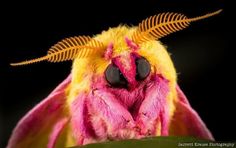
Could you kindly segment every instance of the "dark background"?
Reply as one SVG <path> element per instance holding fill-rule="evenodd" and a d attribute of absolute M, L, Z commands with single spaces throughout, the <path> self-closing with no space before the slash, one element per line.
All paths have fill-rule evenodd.
<path fill-rule="evenodd" d="M 70 72 L 71 66 L 71 62 L 53 64 L 45 62 L 21 67 L 10 67 L 8 63 L 16 62 L 45 55 L 48 49 L 56 42 L 66 37 L 81 35 L 92 35 L 100 33 L 102 30 L 106 30 L 110 27 L 115 27 L 120 24 L 136 25 L 145 18 L 158 13 L 167 11 L 183 13 L 190 17 L 197 16 L 220 9 L 225 9 L 220 15 L 194 23 L 188 28 L 184 30 L 170 35 L 160 40 L 167 46 L 176 67 L 178 74 L 178 82 L 181 87 L 187 96 L 194 109 L 196 109 L 211 131 L 217 141 L 236 141 L 235 131 L 236 127 L 235 116 L 235 71 L 233 36 L 233 20 L 235 17 L 229 4 L 222 0 L 145 0 L 138 1 L 125 1 L 95 2 L 91 1 L 74 3 L 67 1 L 53 4 L 32 2 L 22 3 L 6 3 L 0 5 L 0 37 L 1 35 L 0 53 L 0 147 L 5 147 L 11 132 L 19 119 L 36 104 L 49 94 L 61 81 L 65 79 Z"/>

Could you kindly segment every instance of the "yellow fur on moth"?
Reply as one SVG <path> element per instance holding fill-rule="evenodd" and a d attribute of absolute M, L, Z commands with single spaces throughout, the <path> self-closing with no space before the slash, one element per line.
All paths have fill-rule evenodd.
<path fill-rule="evenodd" d="M 165 47 L 161 42 L 155 40 L 151 40 L 144 43 L 137 52 L 142 56 L 146 58 L 150 62 L 151 66 L 151 72 L 154 72 L 154 70 L 158 73 L 162 74 L 169 82 L 169 86 L 170 90 L 167 99 L 170 106 L 170 116 L 172 116 L 174 109 L 174 101 L 177 97 L 175 87 L 176 89 L 176 72 L 172 61 Z M 104 59 L 104 57 L 100 56 L 97 56 L 85 59 L 77 58 L 73 61 L 72 74 L 72 81 L 69 87 L 68 92 L 68 103 L 70 104 L 76 97 L 80 92 L 86 92 L 90 91 L 90 84 L 92 76 L 99 74 L 103 74 L 106 68 L 109 64 L 109 61 Z M 106 47 L 110 42 L 114 43 L 114 47 L 113 50 L 114 54 L 112 56 L 114 57 L 125 52 L 130 52 L 130 50 L 126 43 L 124 39 L 126 37 L 130 38 L 131 36 L 137 28 L 138 27 L 119 26 L 115 28 L 111 28 L 107 31 L 104 31 L 100 34 L 94 37 L 97 40 L 103 42 Z M 99 65 L 98 69 L 96 65 Z"/>

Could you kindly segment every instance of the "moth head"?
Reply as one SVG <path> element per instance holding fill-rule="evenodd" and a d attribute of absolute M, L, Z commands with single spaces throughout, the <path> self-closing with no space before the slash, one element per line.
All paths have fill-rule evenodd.
<path fill-rule="evenodd" d="M 165 78 L 174 82 L 176 79 L 176 73 L 171 59 L 167 51 L 163 45 L 158 41 L 150 41 L 137 46 L 133 41 L 129 40 L 123 36 L 123 41 L 127 46 L 122 48 L 124 50 L 115 49 L 117 48 L 112 48 L 112 50 L 108 48 L 109 53 L 114 53 L 108 57 L 111 57 L 104 61 L 105 64 L 101 68 L 96 74 L 100 75 L 104 75 L 105 79 L 109 85 L 109 86 L 117 88 L 127 88 L 132 90 L 142 83 L 150 80 L 152 76 L 156 74 L 164 76 Z M 128 28 L 127 29 L 126 35 L 132 35 L 133 31 Z M 99 63 L 96 60 L 95 58 L 95 63 Z M 106 36 L 106 34 L 103 35 Z M 125 27 L 120 27 L 123 28 Z M 110 30 L 113 31 L 115 30 Z M 101 65 L 103 64 L 98 64 Z"/>

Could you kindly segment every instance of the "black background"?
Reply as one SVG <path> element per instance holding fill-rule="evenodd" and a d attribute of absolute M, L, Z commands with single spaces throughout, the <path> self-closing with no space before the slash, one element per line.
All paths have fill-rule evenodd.
<path fill-rule="evenodd" d="M 181 87 L 187 96 L 194 109 L 196 109 L 211 131 L 217 141 L 232 141 L 236 140 L 235 131 L 236 124 L 235 119 L 235 76 L 234 67 L 235 69 L 233 38 L 233 18 L 234 20 L 233 10 L 228 7 L 231 5 L 222 0 L 146 0 L 148 1 L 120 1 L 96 2 L 90 1 L 73 3 L 69 1 L 59 2 L 53 4 L 32 2 L 22 3 L 15 3 L 1 4 L 0 23 L 0 34 L 1 38 L 0 51 L 0 136 L 0 147 L 5 147 L 11 132 L 19 119 L 36 104 L 46 97 L 61 81 L 65 79 L 70 72 L 71 68 L 71 62 L 67 62 L 54 64 L 45 62 L 21 67 L 10 67 L 8 63 L 16 62 L 45 55 L 48 49 L 56 42 L 66 37 L 81 35 L 92 35 L 100 33 L 102 30 L 106 30 L 110 27 L 115 27 L 120 24 L 136 25 L 143 19 L 152 15 L 162 12 L 170 11 L 183 13 L 190 17 L 196 16 L 221 9 L 225 9 L 220 15 L 194 23 L 188 28 L 184 30 L 170 35 L 160 40 L 167 46 L 176 67 L 178 74 L 178 82 Z"/>

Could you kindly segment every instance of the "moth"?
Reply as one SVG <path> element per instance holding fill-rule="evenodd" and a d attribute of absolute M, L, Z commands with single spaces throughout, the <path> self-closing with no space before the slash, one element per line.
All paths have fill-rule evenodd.
<path fill-rule="evenodd" d="M 191 22 L 201 20 L 218 14 L 223 10 L 219 10 L 197 17 L 189 18 L 182 14 L 176 13 L 162 13 L 150 17 L 144 20 L 136 26 L 130 27 L 125 25 L 121 25 L 115 28 L 111 28 L 93 37 L 87 36 L 79 36 L 67 38 L 57 43 L 50 48 L 46 56 L 17 63 L 11 63 L 12 66 L 17 66 L 30 64 L 43 61 L 58 62 L 73 60 L 73 66 L 70 75 L 46 98 L 26 114 L 18 123 L 13 131 L 8 143 L 7 148 L 40 148 L 44 147 L 51 148 L 67 147 L 105 141 L 128 139 L 137 139 L 154 136 L 167 136 L 171 135 L 182 136 L 191 136 L 206 139 L 214 140 L 212 135 L 197 113 L 191 106 L 186 97 L 178 85 L 176 71 L 169 55 L 165 47 L 159 40 L 161 38 L 172 33 L 183 29 L 189 26 Z"/>

